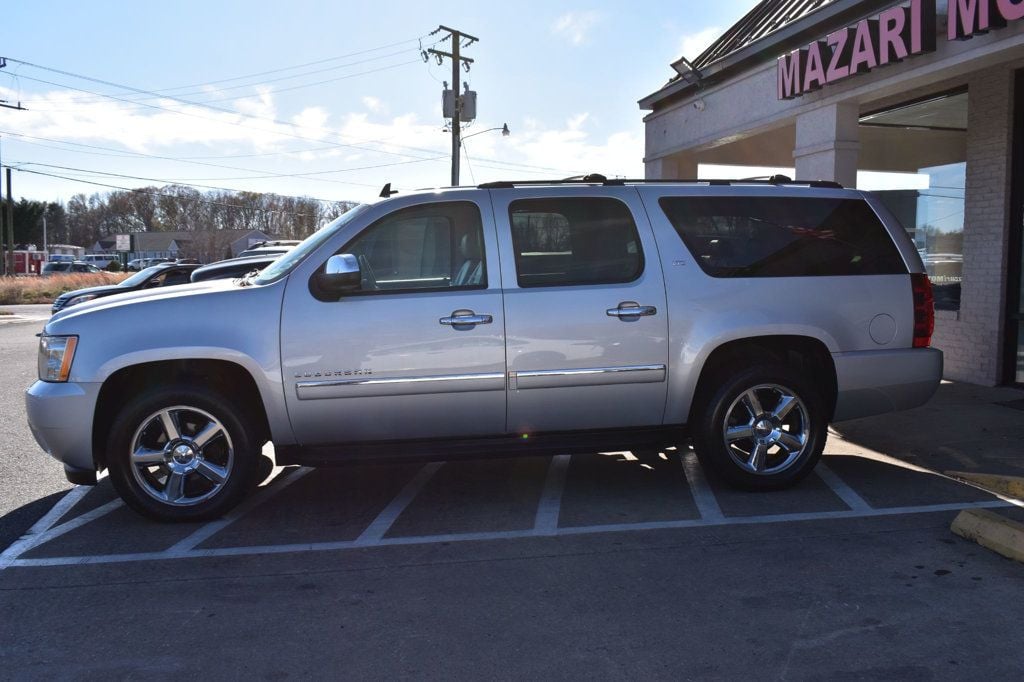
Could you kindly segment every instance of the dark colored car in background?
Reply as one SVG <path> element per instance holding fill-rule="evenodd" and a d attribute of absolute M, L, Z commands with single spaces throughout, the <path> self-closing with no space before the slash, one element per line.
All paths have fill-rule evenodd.
<path fill-rule="evenodd" d="M 55 313 L 65 308 L 102 297 L 145 289 L 189 283 L 191 272 L 200 266 L 193 264 L 164 263 L 150 267 L 136 273 L 117 284 L 100 286 L 81 289 L 62 294 L 55 299 L 50 312 Z"/>
<path fill-rule="evenodd" d="M 242 277 L 251 272 L 261 270 L 278 258 L 281 253 L 269 254 L 228 259 L 205 265 L 194 270 L 191 274 L 191 282 L 197 282 L 218 279 Z"/>
<path fill-rule="evenodd" d="M 42 267 L 41 276 L 84 273 L 98 273 L 102 271 L 94 265 L 80 261 L 49 261 Z"/>

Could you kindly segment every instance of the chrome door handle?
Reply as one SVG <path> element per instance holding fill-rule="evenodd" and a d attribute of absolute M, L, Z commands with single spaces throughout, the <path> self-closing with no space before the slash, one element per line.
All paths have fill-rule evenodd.
<path fill-rule="evenodd" d="M 442 325 L 455 326 L 485 324 L 491 324 L 493 320 L 492 316 L 487 314 L 477 314 L 470 310 L 456 310 L 450 316 L 440 318 L 438 322 Z"/>
<path fill-rule="evenodd" d="M 617 308 L 611 308 L 606 310 L 606 315 L 623 319 L 632 319 L 644 316 L 651 316 L 656 315 L 657 311 L 656 307 L 652 306 L 642 306 L 635 302 L 631 301 L 621 302 Z"/>

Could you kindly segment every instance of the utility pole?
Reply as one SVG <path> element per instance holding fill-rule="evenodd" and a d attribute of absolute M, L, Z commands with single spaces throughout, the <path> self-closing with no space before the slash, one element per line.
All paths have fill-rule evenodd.
<path fill-rule="evenodd" d="M 13 202 L 11 172 L 11 167 L 6 167 L 7 200 L 6 213 L 7 217 L 8 253 L 8 261 L 7 272 L 10 276 L 15 274 L 14 261 L 14 242 L 13 219 Z"/>
<path fill-rule="evenodd" d="M 461 118 L 463 99 L 460 93 L 460 67 L 464 67 L 469 71 L 469 65 L 473 63 L 473 59 L 461 56 L 462 39 L 467 39 L 466 47 L 479 40 L 478 38 L 452 28 L 440 25 L 431 35 L 441 32 L 447 32 L 449 37 L 441 40 L 451 39 L 451 52 L 446 52 L 432 48 L 427 50 L 428 54 L 433 54 L 438 60 L 439 65 L 446 58 L 450 59 L 452 64 L 452 92 L 454 100 L 454 105 L 451 120 L 452 148 L 451 186 L 459 186 L 461 143 Z"/>
<path fill-rule="evenodd" d="M 13 243 L 13 220 L 11 210 L 4 211 L 0 210 L 0 214 L 6 214 L 8 242 L 3 254 L 3 274 L 8 275 L 13 275 L 14 244 Z M 19 101 L 16 106 L 8 104 L 7 100 L 0 100 L 0 107 L 5 108 L 22 111 L 26 110 Z M 0 220 L 0 244 L 4 241 L 4 229 L 3 220 Z M 10 167 L 7 170 L 8 194 L 8 200 L 11 201 L 10 192 Z M 0 57 L 0 69 L 7 67 L 6 58 Z M 0 188 L 0 196 L 2 196 L 2 188 Z M 0 169 L 4 168 L 0 163 Z"/>

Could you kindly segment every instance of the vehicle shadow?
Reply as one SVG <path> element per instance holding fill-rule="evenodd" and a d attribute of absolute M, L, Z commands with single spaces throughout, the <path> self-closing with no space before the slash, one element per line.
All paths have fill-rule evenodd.
<path fill-rule="evenodd" d="M 934 396 L 927 404 L 911 410 L 838 423 L 832 426 L 833 433 L 849 444 L 894 457 L 914 465 L 941 472 L 951 470 L 1006 474 L 1024 476 L 1024 459 L 1021 455 L 1021 444 L 1024 440 L 1024 411 L 1013 408 L 1013 404 L 1024 399 L 1024 391 L 1002 387 L 990 388 L 963 383 L 943 382 Z"/>
<path fill-rule="evenodd" d="M 20 538 L 65 495 L 67 491 L 61 491 L 32 501 L 20 507 L 15 509 L 0 517 L 0 553 Z"/>

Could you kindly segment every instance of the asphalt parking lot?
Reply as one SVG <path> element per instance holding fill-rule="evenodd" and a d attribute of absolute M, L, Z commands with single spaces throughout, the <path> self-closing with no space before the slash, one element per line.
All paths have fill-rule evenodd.
<path fill-rule="evenodd" d="M 1018 620 L 1024 568 L 950 534 L 949 525 L 959 509 L 986 506 L 1023 518 L 1013 502 L 940 476 L 918 455 L 894 457 L 854 427 L 830 440 L 823 463 L 803 484 L 787 492 L 740 494 L 707 477 L 684 444 L 655 458 L 623 452 L 551 457 L 278 469 L 259 491 L 228 517 L 211 523 L 163 525 L 144 520 L 119 503 L 105 478 L 94 488 L 74 488 L 60 481 L 59 466 L 37 450 L 25 425 L 20 393 L 34 375 L 34 322 L 0 326 L 0 429 L 5 475 L 0 481 L 0 678 L 209 676 L 279 678 L 290 676 L 536 678 L 960 679 L 987 676 L 1017 677 L 1024 664 L 1024 628 Z M 1010 419 L 984 425 L 994 443 L 1024 435 L 1013 413 Z"/>

